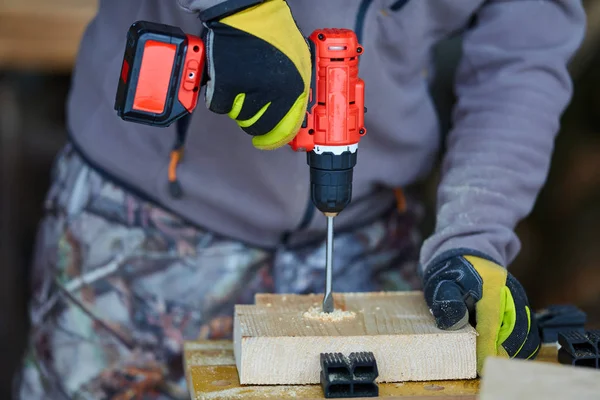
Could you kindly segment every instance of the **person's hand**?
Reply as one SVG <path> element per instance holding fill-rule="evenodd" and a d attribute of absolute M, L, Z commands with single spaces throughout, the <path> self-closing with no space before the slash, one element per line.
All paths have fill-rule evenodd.
<path fill-rule="evenodd" d="M 274 149 L 289 143 L 298 132 L 304 119 L 308 102 L 311 72 L 311 58 L 308 43 L 299 30 L 285 0 L 268 0 L 223 17 L 204 21 L 207 28 L 205 40 L 207 55 L 208 79 L 205 100 L 208 108 L 215 113 L 227 114 L 247 133 L 253 136 L 253 145 L 259 149 Z"/>
<path fill-rule="evenodd" d="M 486 256 L 472 251 L 460 249 L 442 254 L 426 267 L 423 278 L 425 299 L 436 321 L 438 328 L 448 330 L 460 329 L 470 322 L 474 325 L 478 333 L 477 342 L 477 369 L 480 376 L 486 356 L 531 359 L 537 355 L 541 341 L 534 315 L 531 311 L 525 291 L 521 285 L 507 270 L 491 260 Z"/>

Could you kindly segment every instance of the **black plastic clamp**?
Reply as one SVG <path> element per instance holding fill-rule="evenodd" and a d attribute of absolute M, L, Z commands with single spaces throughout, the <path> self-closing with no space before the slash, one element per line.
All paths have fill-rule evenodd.
<path fill-rule="evenodd" d="M 378 370 L 376 361 L 372 352 L 358 352 L 350 354 L 348 358 L 340 353 L 323 353 L 320 355 L 321 369 L 321 384 L 325 398 L 344 398 L 367 397 L 377 397 L 379 394 L 378 386 L 375 381 L 378 376 Z"/>
<path fill-rule="evenodd" d="M 561 347 L 558 352 L 558 362 L 564 364 L 600 369 L 600 330 L 593 330 L 582 333 L 577 331 L 559 333 L 558 338 L 558 342 Z"/>
<path fill-rule="evenodd" d="M 553 305 L 535 314 L 542 342 L 545 343 L 554 343 L 558 341 L 558 337 L 560 333 L 569 333 L 574 332 L 585 333 L 584 327 L 586 322 L 587 316 L 582 310 L 573 305 Z"/>

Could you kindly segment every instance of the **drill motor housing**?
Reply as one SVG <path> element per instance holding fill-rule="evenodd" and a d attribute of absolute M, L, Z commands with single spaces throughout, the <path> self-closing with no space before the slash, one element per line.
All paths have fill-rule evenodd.
<path fill-rule="evenodd" d="M 351 202 L 353 169 L 357 161 L 358 142 L 367 133 L 364 124 L 364 81 L 358 77 L 358 57 L 364 52 L 354 32 L 347 29 L 320 29 L 313 32 L 309 38 L 313 69 L 307 114 L 301 129 L 290 145 L 294 151 L 307 151 L 307 164 L 310 168 L 311 197 L 315 207 L 325 214 L 337 215 Z"/>

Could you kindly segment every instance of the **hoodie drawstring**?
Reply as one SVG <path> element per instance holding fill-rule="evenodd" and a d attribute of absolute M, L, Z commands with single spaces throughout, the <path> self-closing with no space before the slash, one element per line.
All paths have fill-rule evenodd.
<path fill-rule="evenodd" d="M 177 169 L 183 157 L 186 137 L 191 117 L 190 115 L 186 115 L 176 122 L 176 139 L 170 154 L 170 161 L 168 170 L 169 190 L 172 197 L 180 199 L 183 194 L 182 188 L 177 176 Z"/>

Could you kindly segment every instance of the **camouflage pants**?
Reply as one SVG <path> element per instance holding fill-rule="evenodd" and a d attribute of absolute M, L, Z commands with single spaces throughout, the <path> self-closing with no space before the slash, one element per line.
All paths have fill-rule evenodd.
<path fill-rule="evenodd" d="M 53 183 L 46 201 L 46 215 L 40 226 L 32 274 L 33 296 L 30 307 L 32 329 L 22 371 L 14 385 L 22 399 L 189 399 L 182 369 L 182 344 L 187 339 L 231 337 L 233 304 L 252 302 L 256 292 L 322 293 L 324 281 L 324 242 L 294 251 L 287 249 L 268 252 L 200 230 L 160 208 L 139 199 L 104 178 L 85 164 L 68 145 L 57 160 L 53 174 Z M 407 212 L 395 212 L 356 231 L 337 235 L 335 240 L 334 289 L 340 291 L 405 290 L 419 287 L 416 264 L 420 239 L 415 228 L 420 209 L 409 200 Z"/>

